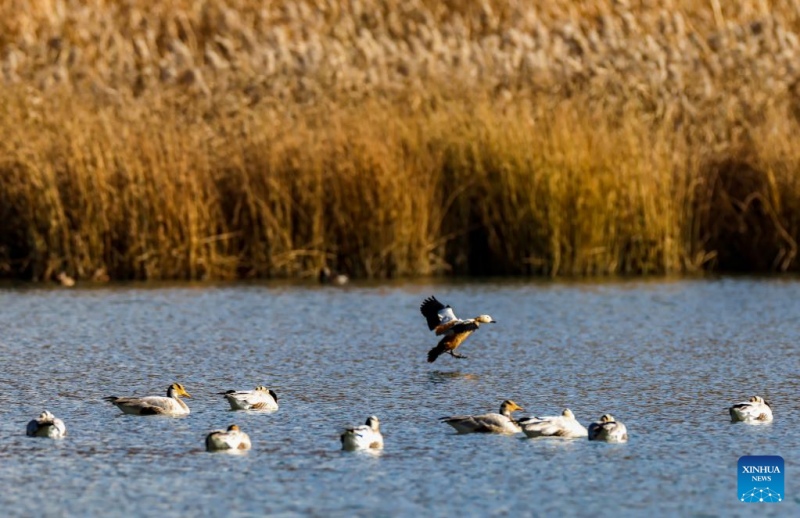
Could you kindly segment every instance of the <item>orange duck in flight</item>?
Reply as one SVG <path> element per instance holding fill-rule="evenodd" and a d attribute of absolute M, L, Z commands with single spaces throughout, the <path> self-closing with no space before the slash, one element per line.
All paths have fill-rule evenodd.
<path fill-rule="evenodd" d="M 428 362 L 434 362 L 441 354 L 448 353 L 456 358 L 467 358 L 454 351 L 459 347 L 469 335 L 479 328 L 480 324 L 497 322 L 488 315 L 481 315 L 472 319 L 462 320 L 456 317 L 450 305 L 446 306 L 432 296 L 423 301 L 420 307 L 420 311 L 427 321 L 430 330 L 435 331 L 437 336 L 445 335 L 436 346 L 428 352 Z"/>

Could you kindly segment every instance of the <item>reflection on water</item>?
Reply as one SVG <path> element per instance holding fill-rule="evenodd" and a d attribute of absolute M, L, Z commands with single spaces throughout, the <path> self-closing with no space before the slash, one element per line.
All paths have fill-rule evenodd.
<path fill-rule="evenodd" d="M 437 384 L 446 383 L 451 381 L 460 379 L 463 380 L 479 380 L 479 375 L 472 373 L 466 373 L 459 371 L 441 371 L 438 370 L 429 372 L 428 376 L 431 383 Z"/>
<path fill-rule="evenodd" d="M 72 514 L 227 515 L 463 514 L 476 515 L 601 513 L 620 508 L 632 513 L 738 515 L 743 509 L 736 499 L 736 461 L 743 454 L 783 455 L 788 465 L 800 458 L 800 437 L 793 428 L 798 419 L 800 282 L 725 278 L 715 281 L 588 283 L 481 283 L 359 287 L 337 290 L 279 285 L 0 291 L 0 415 L 0 482 L 5 488 L 0 503 L 6 515 Z M 622 445 L 478 435 L 457 436 L 438 416 L 496 411 L 503 399 L 513 399 L 528 410 L 523 415 L 557 415 L 568 406 L 585 425 L 609 412 L 627 425 L 631 442 Z M 460 349 L 469 359 L 440 358 L 434 366 L 426 362 L 426 353 L 436 342 L 418 312 L 420 300 L 433 293 L 463 314 L 487 311 L 501 322 L 472 337 Z M 171 382 L 182 382 L 191 394 L 191 415 L 181 418 L 126 416 L 102 398 L 106 396 L 161 394 Z M 341 453 L 339 431 L 374 414 L 380 418 L 387 448 L 380 455 Z M 231 388 L 250 389 L 259 384 L 277 391 L 281 407 L 276 413 L 232 412 L 218 392 Z M 730 425 L 727 407 L 755 393 L 772 401 L 776 422 L 765 426 Z M 234 423 L 250 435 L 254 448 L 243 455 L 218 455 L 204 452 L 204 435 Z M 65 420 L 69 435 L 62 441 L 27 438 L 24 425 L 46 408 Z M 800 478 L 788 475 L 783 512 L 797 511 Z"/>

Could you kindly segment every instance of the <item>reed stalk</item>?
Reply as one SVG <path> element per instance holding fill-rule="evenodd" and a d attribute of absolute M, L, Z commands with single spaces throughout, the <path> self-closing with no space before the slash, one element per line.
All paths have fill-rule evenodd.
<path fill-rule="evenodd" d="M 379 278 L 444 274 L 578 276 L 694 273 L 705 271 L 796 271 L 800 226 L 800 102 L 800 8 L 793 2 L 672 0 L 660 3 L 594 0 L 575 2 L 424 0 L 276 1 L 228 0 L 16 1 L 0 3 L 0 277 L 49 280 L 62 271 L 81 279 L 209 279 L 309 277 L 326 264 L 357 277 Z"/>

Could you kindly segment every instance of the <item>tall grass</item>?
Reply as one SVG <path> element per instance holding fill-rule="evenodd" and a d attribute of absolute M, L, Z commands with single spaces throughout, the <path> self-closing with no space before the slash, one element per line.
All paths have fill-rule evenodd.
<path fill-rule="evenodd" d="M 61 270 L 83 279 L 106 272 L 114 279 L 213 279 L 309 276 L 324 264 L 362 277 L 456 274 L 598 275 L 679 273 L 706 270 L 797 271 L 797 242 L 800 235 L 799 8 L 790 3 L 672 0 L 660 8 L 648 2 L 597 0 L 559 4 L 548 2 L 390 0 L 263 2 L 251 0 L 83 2 L 17 0 L 0 4 L 0 276 L 50 280 Z"/>

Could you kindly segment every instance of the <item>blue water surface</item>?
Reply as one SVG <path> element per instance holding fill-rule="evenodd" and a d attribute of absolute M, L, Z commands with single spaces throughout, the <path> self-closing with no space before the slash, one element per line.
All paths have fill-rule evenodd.
<path fill-rule="evenodd" d="M 581 514 L 719 516 L 752 514 L 800 515 L 800 434 L 795 427 L 800 420 L 800 281 L 747 279 L 554 283 L 507 281 L 349 286 L 341 289 L 311 285 L 259 284 L 0 289 L 0 507 L 5 516 L 366 516 L 535 516 Z M 446 415 L 495 411 L 507 397 L 526 408 L 520 415 L 555 415 L 568 406 L 585 425 L 608 412 L 627 425 L 631 440 L 626 444 L 526 439 L 522 436 L 459 435 L 436 419 Z M 468 359 L 443 356 L 433 364 L 425 363 L 426 353 L 437 341 L 417 309 L 423 298 L 432 294 L 453 306 L 460 318 L 490 313 L 499 323 L 482 327 L 459 349 Z M 737 498 L 737 459 L 743 455 L 781 455 L 786 461 L 785 501 L 777 504 L 743 504 Z M 102 399 L 106 396 L 161 395 L 176 380 L 191 393 L 191 415 L 181 418 L 127 416 Z M 381 455 L 341 452 L 338 435 L 345 426 L 362 423 L 371 413 L 380 417 L 387 447 Z M 264 384 L 279 393 L 281 409 L 272 414 L 233 412 L 218 392 Z M 234 423 L 250 434 L 254 448 L 241 456 L 204 452 L 204 434 Z M 727 407 L 757 393 L 771 401 L 776 421 L 761 427 L 730 423 Z M 69 436 L 62 440 L 27 438 L 24 425 L 46 408 L 66 421 Z"/>

